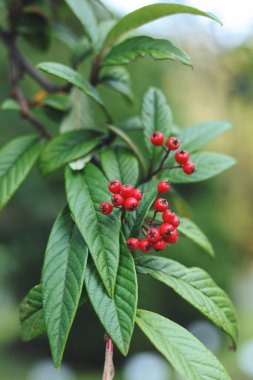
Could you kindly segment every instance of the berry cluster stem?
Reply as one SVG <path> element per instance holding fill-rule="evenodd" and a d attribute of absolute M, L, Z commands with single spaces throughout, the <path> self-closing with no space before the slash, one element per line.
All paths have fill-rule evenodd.
<path fill-rule="evenodd" d="M 111 380 L 114 378 L 115 372 L 113 361 L 113 343 L 110 337 L 106 334 L 105 337 L 106 344 L 105 353 L 105 358 L 103 375 L 102 380 Z"/>
<path fill-rule="evenodd" d="M 162 147 L 165 151 L 166 152 L 160 163 L 159 167 L 154 171 L 150 174 L 150 178 L 151 178 L 155 175 L 160 172 L 160 171 L 163 167 L 164 164 L 166 160 L 169 156 L 170 152 L 170 149 L 168 149 L 163 145 Z"/>

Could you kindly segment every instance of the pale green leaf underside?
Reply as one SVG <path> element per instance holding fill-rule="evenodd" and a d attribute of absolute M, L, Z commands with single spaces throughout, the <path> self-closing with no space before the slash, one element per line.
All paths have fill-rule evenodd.
<path fill-rule="evenodd" d="M 43 148 L 43 142 L 37 137 L 33 135 L 26 136 L 20 137 L 13 140 L 3 147 L 0 151 L 0 209 L 4 207 L 14 194 L 26 177 L 31 169 L 38 158 Z"/>
<path fill-rule="evenodd" d="M 221 23 L 218 18 L 214 15 L 210 13 L 204 12 L 195 8 L 189 6 L 177 4 L 171 4 L 157 3 L 159 4 L 154 4 L 143 7 L 134 11 L 120 19 L 113 27 L 108 34 L 105 41 L 105 46 L 109 46 L 113 44 L 124 34 L 130 31 L 150 22 L 166 16 L 177 14 L 186 14 L 199 15 L 207 17 Z"/>
<path fill-rule="evenodd" d="M 100 276 L 106 288 L 109 295 L 113 294 L 114 290 L 119 259 L 119 245 L 120 223 L 120 210 L 116 209 L 109 215 L 102 215 L 99 210 L 100 203 L 104 201 L 110 201 L 111 194 L 108 190 L 108 181 L 99 169 L 92 164 L 88 163 L 85 167 L 83 172 L 73 172 L 68 167 L 66 170 L 66 190 L 68 202 L 75 221 L 88 247 Z"/>
<path fill-rule="evenodd" d="M 97 91 L 85 78 L 85 77 L 69 67 L 59 63 L 49 62 L 45 62 L 38 64 L 38 68 L 43 71 L 47 73 L 63 79 L 77 87 L 87 95 L 98 103 L 103 106 L 103 103 Z"/>
<path fill-rule="evenodd" d="M 188 331 L 174 322 L 155 313 L 143 310 L 138 310 L 137 313 L 136 321 L 139 327 L 157 349 L 157 350 L 161 352 L 174 368 L 187 380 L 231 380 L 231 378 L 224 367 L 210 351 L 197 339 Z"/>
<path fill-rule="evenodd" d="M 173 45 L 170 41 L 163 39 L 155 39 L 151 37 L 145 36 L 137 36 L 124 41 L 120 44 L 113 47 L 105 57 L 102 62 L 102 66 L 126 65 L 135 59 L 139 57 L 143 57 L 147 55 L 151 56 L 154 60 L 163 60 L 165 59 L 174 60 L 178 59 L 180 61 L 185 65 L 192 66 L 191 60 L 185 52 L 181 49 Z"/>
<path fill-rule="evenodd" d="M 192 305 L 230 336 L 232 340 L 236 343 L 238 339 L 238 322 L 236 313 L 233 304 L 228 296 L 212 279 L 205 271 L 199 268 L 188 268 L 177 262 L 166 258 L 151 256 L 146 257 L 142 256 L 136 259 L 136 267 L 138 272 L 142 274 L 148 274 L 154 278 L 162 282 L 166 285 L 170 287 L 184 299 Z"/>
<path fill-rule="evenodd" d="M 42 274 L 43 307 L 48 336 L 54 363 L 56 367 L 60 366 L 64 350 L 67 340 L 78 306 L 83 286 L 84 276 L 88 254 L 86 245 L 71 217 L 69 210 L 67 208 L 61 212 L 56 220 L 49 238 L 45 256 Z"/>
<path fill-rule="evenodd" d="M 106 149 L 102 150 L 100 154 L 101 164 L 104 171 L 106 175 L 109 180 L 117 179 L 123 184 L 131 184 L 135 186 L 138 180 L 139 176 L 139 167 L 138 162 L 136 158 L 127 148 L 118 147 L 114 150 L 110 149 Z"/>
<path fill-rule="evenodd" d="M 93 307 L 106 331 L 123 355 L 127 355 L 133 331 L 137 304 L 137 282 L 134 262 L 131 254 L 126 247 L 126 242 L 122 239 L 121 244 L 120 259 L 116 282 L 114 295 L 113 299 L 109 297 L 94 266 L 88 264 L 85 276 L 86 289 Z"/>
<path fill-rule="evenodd" d="M 131 103 L 133 102 L 134 98 L 134 96 L 131 87 L 131 80 L 129 74 L 125 68 L 121 67 L 111 67 L 106 69 L 100 77 L 100 82 L 104 85 L 119 93 L 123 96 Z"/>
<path fill-rule="evenodd" d="M 72 161 L 87 155 L 99 145 L 101 141 L 101 137 L 97 134 L 92 133 L 91 131 L 83 130 L 77 130 L 58 135 L 48 143 L 41 156 L 39 161 L 39 165 L 41 172 L 45 175 L 50 173 L 56 170 L 62 166 Z"/>

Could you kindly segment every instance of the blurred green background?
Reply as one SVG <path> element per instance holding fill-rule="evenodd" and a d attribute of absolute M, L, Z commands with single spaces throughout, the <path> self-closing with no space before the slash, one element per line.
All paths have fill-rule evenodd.
<path fill-rule="evenodd" d="M 211 349 L 214 340 L 213 350 L 230 371 L 233 379 L 240 380 L 253 379 L 252 359 L 253 325 L 253 278 L 252 219 L 253 209 L 252 200 L 253 178 L 251 167 L 253 159 L 253 130 L 251 125 L 253 117 L 253 47 L 249 40 L 228 48 L 219 45 L 213 36 L 209 24 L 200 25 L 203 29 L 207 28 L 209 33 L 204 34 L 198 39 L 198 26 L 193 20 L 188 28 L 187 37 L 177 36 L 180 45 L 186 49 L 195 64 L 193 70 L 177 63 L 165 62 L 155 62 L 148 58 L 136 61 L 129 68 L 136 101 L 131 106 L 111 90 L 101 89 L 101 93 L 119 126 L 129 117 L 139 114 L 142 96 L 150 86 L 161 87 L 167 97 L 173 112 L 175 124 L 186 126 L 203 121 L 224 119 L 232 122 L 234 128 L 206 148 L 235 156 L 238 161 L 236 166 L 221 176 L 202 183 L 177 187 L 188 203 L 192 217 L 212 241 L 216 252 L 216 259 L 210 260 L 205 253 L 185 238 L 181 238 L 177 247 L 170 248 L 166 254 L 189 266 L 197 265 L 207 270 L 213 277 L 230 295 L 234 301 L 238 311 L 241 329 L 240 343 L 236 352 L 228 351 L 229 342 L 221 333 L 207 325 L 202 338 Z M 41 364 L 45 371 L 50 355 L 47 340 L 42 338 L 30 343 L 22 343 L 19 338 L 18 304 L 32 286 L 39 282 L 44 252 L 51 227 L 56 215 L 65 202 L 62 170 L 45 179 L 34 169 L 26 181 L 0 216 L 0 380 L 30 380 L 51 379 L 50 374 L 38 377 L 36 370 Z M 93 380 L 101 378 L 104 355 L 103 330 L 88 303 L 80 311 L 72 329 L 64 360 L 66 367 L 59 376 L 56 371 L 52 378 Z M 158 312 L 187 327 L 196 325 L 196 321 L 204 321 L 203 317 L 166 287 L 151 280 L 140 279 L 140 307 Z M 54 36 L 48 52 L 38 52 L 21 39 L 20 47 L 34 64 L 43 61 L 55 61 L 68 63 L 69 51 L 63 43 Z M 20 118 L 16 112 L 1 110 L 0 115 L 0 145 L 19 135 L 32 132 L 30 126 Z M 0 44 L 0 103 L 9 96 L 8 63 L 5 48 Z M 136 328 L 129 358 L 136 353 L 153 351 L 152 347 Z M 127 361 L 116 352 L 115 361 L 117 371 L 116 380 L 123 379 L 122 369 Z M 30 79 L 24 78 L 23 87 L 32 98 L 39 89 Z M 81 31 L 73 16 L 65 10 L 64 19 L 69 27 L 73 27 L 77 34 Z M 81 72 L 89 72 L 89 62 L 80 67 Z M 53 124 L 48 127 L 53 132 L 57 128 Z M 172 374 L 167 380 L 177 378 Z M 141 144 L 140 135 L 136 139 Z M 168 23 L 168 37 L 170 31 Z"/>

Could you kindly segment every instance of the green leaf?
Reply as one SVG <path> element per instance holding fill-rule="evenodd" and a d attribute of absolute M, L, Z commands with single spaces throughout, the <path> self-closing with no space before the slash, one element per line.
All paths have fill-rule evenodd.
<path fill-rule="evenodd" d="M 238 322 L 236 313 L 233 304 L 228 296 L 213 280 L 204 270 L 197 268 L 188 268 L 176 261 L 165 258 L 154 256 L 141 256 L 136 259 L 136 268 L 139 273 L 149 275 L 161 282 L 170 287 L 184 299 L 192 305 L 230 336 L 235 343 L 238 341 Z"/>
<path fill-rule="evenodd" d="M 43 148 L 43 143 L 40 139 L 33 135 L 26 136 L 20 137 L 13 140 L 3 147 L 0 151 L 0 209 L 4 207 L 11 198 L 29 173 L 40 154 Z"/>
<path fill-rule="evenodd" d="M 46 328 L 43 311 L 42 296 L 42 291 L 40 283 L 39 285 L 33 287 L 28 293 L 21 303 L 19 308 L 20 312 L 20 316 L 21 330 L 20 334 L 23 341 L 29 341 L 33 339 L 46 333 Z"/>
<path fill-rule="evenodd" d="M 180 135 L 179 133 L 179 138 L 181 142 L 181 146 L 185 149 L 191 152 L 195 151 L 227 130 L 231 128 L 231 123 L 224 121 L 209 121 L 187 127 L 181 130 Z"/>
<path fill-rule="evenodd" d="M 42 100 L 43 105 L 45 105 L 60 111 L 67 111 L 70 107 L 70 103 L 69 96 L 68 96 L 64 94 L 51 94 L 47 96 Z"/>
<path fill-rule="evenodd" d="M 133 116 L 126 120 L 122 125 L 122 130 L 123 128 L 126 131 L 130 130 L 128 131 L 142 130 L 143 128 L 142 122 L 139 116 Z"/>
<path fill-rule="evenodd" d="M 134 327 L 137 303 L 137 281 L 134 263 L 132 256 L 126 247 L 126 242 L 121 238 L 121 244 L 120 259 L 115 288 L 114 297 L 110 299 L 105 290 L 98 274 L 94 266 L 88 265 L 85 277 L 85 281 L 87 292 L 94 309 L 106 331 L 123 355 L 127 355 Z"/>
<path fill-rule="evenodd" d="M 42 154 L 40 158 L 39 165 L 42 174 L 46 175 L 56 170 L 62 166 L 72 161 L 85 156 L 91 152 L 100 144 L 101 140 L 101 135 L 87 130 L 76 130 L 74 131 L 68 132 L 61 134 L 57 136 L 48 143 Z"/>
<path fill-rule="evenodd" d="M 141 117 L 143 126 L 144 140 L 149 156 L 151 167 L 156 163 L 159 164 L 161 156 L 162 149 L 151 144 L 150 139 L 151 135 L 156 131 L 160 131 L 166 136 L 170 135 L 172 120 L 172 114 L 170 108 L 164 95 L 159 89 L 155 88 L 150 88 L 147 92 L 144 97 L 143 102 L 141 113 Z"/>
<path fill-rule="evenodd" d="M 190 239 L 194 241 L 195 243 L 201 247 L 208 253 L 212 256 L 214 256 L 214 251 L 213 247 L 210 242 L 206 236 L 195 223 L 193 223 L 190 219 L 181 217 L 180 220 L 180 224 L 178 228 L 178 230 Z"/>
<path fill-rule="evenodd" d="M 93 45 L 94 46 L 96 45 L 98 37 L 98 32 L 97 34 L 98 27 L 95 15 L 92 8 L 87 1 L 86 1 L 65 0 L 67 4 L 68 4 L 72 11 L 79 20 L 83 26 L 89 38 Z"/>
<path fill-rule="evenodd" d="M 174 60 L 178 59 L 180 61 L 185 65 L 192 66 L 191 60 L 185 52 L 181 49 L 174 46 L 170 41 L 163 39 L 155 39 L 151 37 L 145 36 L 138 36 L 126 40 L 119 44 L 113 47 L 105 57 L 101 63 L 102 66 L 125 65 L 129 64 L 130 62 L 139 57 L 143 57 L 149 55 L 156 60 L 162 60 L 167 59 Z"/>
<path fill-rule="evenodd" d="M 78 306 L 83 286 L 84 276 L 88 254 L 86 246 L 76 226 L 71 217 L 69 210 L 66 209 L 61 212 L 56 220 L 49 238 L 45 256 L 42 274 L 42 283 L 43 307 L 48 336 L 54 363 L 57 369 L 60 365 L 68 337 Z"/>
<path fill-rule="evenodd" d="M 131 87 L 131 83 L 129 74 L 128 73 L 124 68 L 120 67 L 115 68 L 114 66 L 114 68 L 110 68 L 103 72 L 101 76 L 100 77 L 100 83 L 116 91 L 122 95 L 131 103 L 133 102 L 134 98 Z"/>
<path fill-rule="evenodd" d="M 63 79 L 77 87 L 86 94 L 102 106 L 104 106 L 102 101 L 97 91 L 85 78 L 85 77 L 80 74 L 76 71 L 64 65 L 59 63 L 49 62 L 45 62 L 37 65 L 39 69 L 47 73 L 58 77 Z"/>
<path fill-rule="evenodd" d="M 137 146 L 135 144 L 124 131 L 112 125 L 108 125 L 108 129 L 114 133 L 114 134 L 125 142 L 130 149 L 135 155 L 138 161 L 139 161 L 141 172 L 145 172 L 146 170 L 146 163 L 144 158 Z"/>
<path fill-rule="evenodd" d="M 108 34 L 105 41 L 105 46 L 107 47 L 114 44 L 122 35 L 130 31 L 150 22 L 166 16 L 177 14 L 186 14 L 199 15 L 207 17 L 221 23 L 217 17 L 211 13 L 207 13 L 192 7 L 184 5 L 176 4 L 164 4 L 160 3 L 158 4 L 154 4 L 143 7 L 134 11 L 120 19 L 114 26 Z"/>
<path fill-rule="evenodd" d="M 20 111 L 20 107 L 18 103 L 15 100 L 11 99 L 7 99 L 2 102 L 4 103 L 2 103 L 0 108 L 3 110 L 9 110 Z"/>
<path fill-rule="evenodd" d="M 99 210 L 100 203 L 104 201 L 110 201 L 110 194 L 108 188 L 108 181 L 97 167 L 92 164 L 87 164 L 82 172 L 72 172 L 68 167 L 66 171 L 66 189 L 68 202 L 75 221 L 88 247 L 100 276 L 104 284 L 109 295 L 113 296 L 119 260 L 119 253 L 120 215 L 120 210 L 115 210 L 108 216 L 102 215 Z"/>
<path fill-rule="evenodd" d="M 165 170 L 162 171 L 159 176 L 161 178 L 167 178 L 170 182 L 177 183 L 191 183 L 203 181 L 213 177 L 223 172 L 233 166 L 236 162 L 235 158 L 223 154 L 211 152 L 199 152 L 191 155 L 191 162 L 194 162 L 196 166 L 196 171 L 191 175 L 187 175 L 180 169 L 171 169 L 167 171 Z"/>
<path fill-rule="evenodd" d="M 231 380 L 231 378 L 226 370 L 213 354 L 188 331 L 179 325 L 155 313 L 143 310 L 138 310 L 136 321 L 139 327 L 157 349 L 160 353 L 161 352 L 174 368 L 187 380 Z"/>
<path fill-rule="evenodd" d="M 139 176 L 139 169 L 138 162 L 136 158 L 128 149 L 118 147 L 114 150 L 109 148 L 102 150 L 100 154 L 101 164 L 104 171 L 109 180 L 117 179 L 123 184 L 131 184 L 135 186 L 138 180 Z"/>

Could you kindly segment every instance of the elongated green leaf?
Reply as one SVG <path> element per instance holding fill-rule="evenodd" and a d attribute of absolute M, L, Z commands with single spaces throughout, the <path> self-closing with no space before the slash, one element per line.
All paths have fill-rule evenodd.
<path fill-rule="evenodd" d="M 85 130 L 76 130 L 59 135 L 50 141 L 44 150 L 40 158 L 39 164 L 41 172 L 45 175 L 50 173 L 56 170 L 65 164 L 77 159 L 83 157 L 87 155 L 99 145 L 101 141 L 101 136 L 100 134 Z"/>
<path fill-rule="evenodd" d="M 92 8 L 87 1 L 86 1 L 65 0 L 75 15 L 79 20 L 83 26 L 89 38 L 93 45 L 94 46 L 96 45 L 98 37 L 98 27 L 96 19 Z"/>
<path fill-rule="evenodd" d="M 179 133 L 179 138 L 181 142 L 181 146 L 188 151 L 192 152 L 198 149 L 205 144 L 214 139 L 221 134 L 230 128 L 231 128 L 231 123 L 224 121 L 209 121 L 187 127 L 181 130 L 180 135 Z"/>
<path fill-rule="evenodd" d="M 207 17 L 221 23 L 216 16 L 210 13 L 204 12 L 195 8 L 189 6 L 177 4 L 169 4 L 157 3 L 159 4 L 154 4 L 143 7 L 134 11 L 120 19 L 114 26 L 109 33 L 105 41 L 105 46 L 109 46 L 113 44 L 124 34 L 145 24 L 163 17 L 175 14 L 186 14 L 199 15 Z"/>
<path fill-rule="evenodd" d="M 114 151 L 108 148 L 101 151 L 100 156 L 102 167 L 109 180 L 118 179 L 123 184 L 131 184 L 135 186 L 138 180 L 139 176 L 139 169 L 138 162 L 135 156 L 127 149 L 121 147 L 117 147 Z"/>
<path fill-rule="evenodd" d="M 172 116 L 170 108 L 164 95 L 159 89 L 154 88 L 150 88 L 147 92 L 144 97 L 143 102 L 141 113 L 141 117 L 143 125 L 144 141 L 149 154 L 150 163 L 150 167 L 157 165 L 159 165 L 161 156 L 163 154 L 163 150 L 159 147 L 152 145 L 150 141 L 150 137 L 154 132 L 158 131 L 162 132 L 165 136 L 169 136 L 170 132 L 171 132 Z"/>
<path fill-rule="evenodd" d="M 125 69 L 126 68 L 118 67 L 112 67 L 114 68 L 110 68 L 103 72 L 103 73 L 100 77 L 100 83 L 116 91 L 126 98 L 131 104 L 134 100 L 134 96 L 132 92 L 131 86 L 131 82 L 130 77 L 128 73 Z"/>
<path fill-rule="evenodd" d="M 12 141 L 3 147 L 0 151 L 0 209 L 4 207 L 14 194 L 18 188 L 24 180 L 33 166 L 40 154 L 43 148 L 43 143 L 40 139 L 33 135 L 26 136 L 20 137 Z"/>
<path fill-rule="evenodd" d="M 214 250 L 212 245 L 206 236 L 195 223 L 193 223 L 190 219 L 181 217 L 180 220 L 181 223 L 178 228 L 179 231 L 192 240 L 198 245 L 201 247 L 212 256 L 214 256 Z"/>
<path fill-rule="evenodd" d="M 64 94 L 58 95 L 54 94 L 50 94 L 42 100 L 43 105 L 44 105 L 48 106 L 57 110 L 63 111 L 67 111 L 70 107 L 70 103 L 69 96 Z"/>
<path fill-rule="evenodd" d="M 83 76 L 76 71 L 70 68 L 69 67 L 59 63 L 49 62 L 45 62 L 38 64 L 38 68 L 43 71 L 47 73 L 58 77 L 63 79 L 79 88 L 83 92 L 94 100 L 99 104 L 103 106 L 103 103 L 96 89 L 92 86 L 90 84 Z"/>
<path fill-rule="evenodd" d="M 126 120 L 122 125 L 122 129 L 124 129 L 126 131 L 130 130 L 131 131 L 138 130 L 142 130 L 143 128 L 142 122 L 139 116 L 133 116 Z"/>
<path fill-rule="evenodd" d="M 227 294 L 220 288 L 204 270 L 197 268 L 188 268 L 178 262 L 165 258 L 154 256 L 141 256 L 136 259 L 136 263 L 137 271 L 142 274 L 147 274 L 169 286 L 184 299 L 191 304 L 230 336 L 235 343 L 238 341 L 238 322 L 235 310 L 233 305 Z"/>
<path fill-rule="evenodd" d="M 7 110 L 16 111 L 20 111 L 20 107 L 18 103 L 15 100 L 11 99 L 5 99 L 1 105 L 1 107 L 0 105 L 1 110 Z"/>
<path fill-rule="evenodd" d="M 190 160 L 195 163 L 196 167 L 196 172 L 191 175 L 187 175 L 180 169 L 173 169 L 163 170 L 158 177 L 163 178 L 167 178 L 170 182 L 177 183 L 191 183 L 203 181 L 213 177 L 219 174 L 233 166 L 236 162 L 235 158 L 223 154 L 211 152 L 201 152 L 192 154 Z"/>
<path fill-rule="evenodd" d="M 43 311 L 42 297 L 42 293 L 41 284 L 39 284 L 31 289 L 23 300 L 20 305 L 20 317 L 21 329 L 20 333 L 22 341 L 28 341 L 32 340 L 37 337 L 46 333 L 46 328 Z"/>
<path fill-rule="evenodd" d="M 67 340 L 78 306 L 83 286 L 84 276 L 88 254 L 87 247 L 71 217 L 69 210 L 65 209 L 59 215 L 54 225 L 48 241 L 43 268 L 42 277 L 43 308 L 52 355 L 56 367 L 59 367 L 61 362 Z"/>
<path fill-rule="evenodd" d="M 174 368 L 187 380 L 231 380 L 231 378 L 226 370 L 213 354 L 188 331 L 179 325 L 157 314 L 143 310 L 138 310 L 136 321 L 139 327 L 157 349 L 157 350 L 161 352 Z"/>
<path fill-rule="evenodd" d="M 113 299 L 109 297 L 94 266 L 88 265 L 85 278 L 86 289 L 93 307 L 106 331 L 123 355 L 127 355 L 133 331 L 137 304 L 137 282 L 134 262 L 131 254 L 126 247 L 126 242 L 121 238 L 121 244 L 120 259 L 116 282 L 114 295 Z"/>
<path fill-rule="evenodd" d="M 113 295 L 116 279 L 119 257 L 120 210 L 115 210 L 108 216 L 102 215 L 99 210 L 100 203 L 104 201 L 110 201 L 110 194 L 108 190 L 108 181 L 97 167 L 92 164 L 87 164 L 82 172 L 72 172 L 68 167 L 66 171 L 66 189 L 68 202 L 75 221 L 83 237 L 86 242 L 97 269 L 109 295 Z"/>
<path fill-rule="evenodd" d="M 101 63 L 103 66 L 126 65 L 136 58 L 145 56 L 150 55 L 153 59 L 157 60 L 161 60 L 165 59 L 174 60 L 178 59 L 180 61 L 185 65 L 192 66 L 191 60 L 185 52 L 181 49 L 174 46 L 170 41 L 163 39 L 155 39 L 151 37 L 145 36 L 138 36 L 131 38 L 124 41 L 118 45 L 114 46 L 105 57 Z"/>

